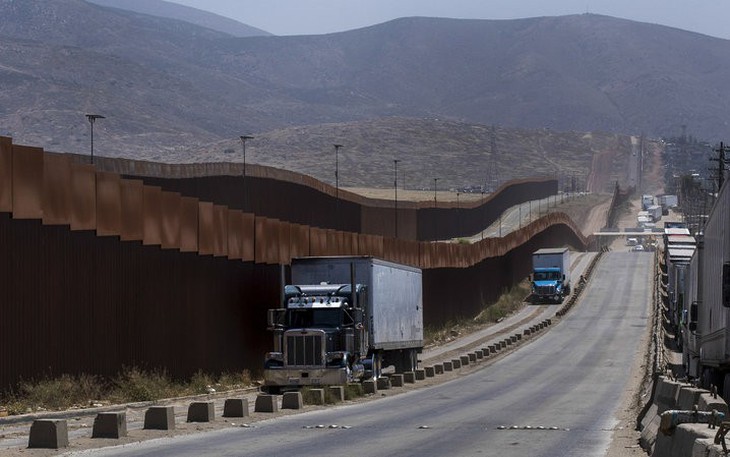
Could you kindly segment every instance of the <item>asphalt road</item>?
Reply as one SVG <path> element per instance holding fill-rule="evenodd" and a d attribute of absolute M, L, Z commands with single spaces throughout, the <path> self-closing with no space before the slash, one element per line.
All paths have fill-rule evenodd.
<path fill-rule="evenodd" d="M 343 455 L 372 456 L 603 456 L 610 441 L 618 406 L 633 360 L 644 352 L 638 346 L 649 319 L 652 253 L 613 252 L 603 256 L 579 304 L 545 335 L 493 364 L 466 376 L 432 387 L 420 389 L 382 399 L 257 422 L 250 428 L 235 428 L 207 433 L 135 443 L 121 447 L 83 452 L 95 456 L 129 455 L 140 456 L 320 456 Z"/>

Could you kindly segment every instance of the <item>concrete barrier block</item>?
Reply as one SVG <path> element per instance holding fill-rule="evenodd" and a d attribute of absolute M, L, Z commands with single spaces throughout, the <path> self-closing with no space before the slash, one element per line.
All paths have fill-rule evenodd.
<path fill-rule="evenodd" d="M 647 450 L 649 455 L 654 455 L 653 452 L 659 431 L 661 419 L 660 415 L 654 415 L 653 419 L 644 428 L 641 433 L 639 443 L 642 449 Z"/>
<path fill-rule="evenodd" d="M 171 430 L 175 429 L 174 406 L 154 406 L 146 409 L 144 423 L 143 429 L 167 430 Z"/>
<path fill-rule="evenodd" d="M 303 400 L 302 393 L 298 391 L 294 392 L 284 392 L 282 400 L 282 409 L 291 409 L 296 410 L 303 409 Z"/>
<path fill-rule="evenodd" d="M 345 402 L 345 393 L 344 386 L 329 386 L 326 392 L 327 397 L 327 401 L 332 403 Z"/>
<path fill-rule="evenodd" d="M 439 375 L 444 374 L 444 370 L 445 370 L 444 364 L 435 364 L 434 367 L 434 371 L 435 375 Z"/>
<path fill-rule="evenodd" d="M 127 436 L 127 429 L 126 412 L 106 412 L 104 413 L 100 413 L 95 417 L 92 432 L 92 438 L 107 438 L 118 439 Z"/>
<path fill-rule="evenodd" d="M 28 448 L 37 448 L 54 449 L 65 448 L 69 446 L 67 421 L 64 419 L 37 419 L 32 423 L 30 431 Z"/>
<path fill-rule="evenodd" d="M 682 386 L 679 391 L 679 394 L 677 400 L 677 410 L 694 410 L 694 405 L 698 404 L 701 393 L 708 393 L 708 390 L 700 389 L 695 387 L 687 386 Z"/>
<path fill-rule="evenodd" d="M 666 377 L 663 376 L 658 378 L 657 382 L 658 384 L 655 393 L 654 403 L 657 404 L 659 414 L 667 410 L 673 409 L 677 409 L 677 402 L 679 391 L 683 384 L 670 380 Z"/>
<path fill-rule="evenodd" d="M 453 371 L 454 367 L 453 366 L 453 361 L 446 361 L 448 362 L 444 362 L 443 365 L 444 371 L 449 371 L 447 372 Z"/>
<path fill-rule="evenodd" d="M 523 332 L 524 336 L 528 336 L 531 335 L 532 332 L 531 329 L 525 329 Z"/>
<path fill-rule="evenodd" d="M 390 381 L 392 386 L 395 387 L 403 387 L 404 383 L 404 375 L 402 374 L 394 374 L 390 376 Z"/>
<path fill-rule="evenodd" d="M 511 339 L 508 338 L 502 341 L 503 345 L 502 347 L 505 348 L 508 346 L 511 346 L 512 342 Z"/>
<path fill-rule="evenodd" d="M 507 346 L 507 342 L 504 340 L 502 340 L 499 344 L 501 349 L 505 349 Z"/>
<path fill-rule="evenodd" d="M 277 395 L 263 394 L 258 394 L 255 403 L 254 408 L 254 412 L 274 413 L 279 411 L 279 407 L 278 399 Z"/>
<path fill-rule="evenodd" d="M 467 354 L 469 363 L 473 363 L 472 364 L 477 362 L 477 358 L 478 358 L 475 352 L 473 353 L 471 353 Z"/>
<path fill-rule="evenodd" d="M 373 394 L 377 393 L 377 383 L 373 380 L 366 380 L 362 382 L 363 388 L 365 394 Z"/>
<path fill-rule="evenodd" d="M 698 407 L 699 411 L 710 411 L 715 410 L 721 412 L 725 414 L 725 420 L 730 419 L 730 417 L 727 403 L 720 397 L 715 398 L 710 392 L 700 394 L 698 401 Z"/>
<path fill-rule="evenodd" d="M 461 360 L 462 359 L 452 359 L 452 361 L 451 362 L 454 369 L 460 369 L 462 365 Z"/>
<path fill-rule="evenodd" d="M 476 354 L 477 359 L 483 359 L 484 357 L 484 353 L 482 349 L 479 349 L 475 351 L 475 356 Z"/>
<path fill-rule="evenodd" d="M 209 401 L 205 402 L 193 402 L 188 406 L 187 422 L 210 422 L 215 420 L 215 406 L 213 401 Z"/>
<path fill-rule="evenodd" d="M 302 399 L 305 404 L 316 405 L 325 405 L 325 390 L 322 388 L 312 388 L 310 389 L 306 389 L 302 394 Z"/>
<path fill-rule="evenodd" d="M 552 321 L 551 318 L 547 318 L 549 319 L 546 319 L 546 323 L 548 326 L 552 325 Z"/>
<path fill-rule="evenodd" d="M 522 334 L 517 333 L 516 335 L 515 333 L 516 340 L 519 341 L 522 339 Z"/>
<path fill-rule="evenodd" d="M 680 424 L 674 431 L 673 435 L 666 435 L 659 433 L 656 439 L 653 456 L 679 457 L 692 456 L 693 449 L 696 441 L 700 439 L 713 439 L 717 429 L 709 429 L 706 424 Z"/>
<path fill-rule="evenodd" d="M 516 335 L 512 335 L 509 339 L 512 344 L 514 344 L 516 343 L 518 339 Z"/>
<path fill-rule="evenodd" d="M 233 398 L 231 399 L 226 399 L 224 403 L 223 417 L 245 417 L 249 416 L 249 406 L 248 399 L 240 398 Z"/>
<path fill-rule="evenodd" d="M 428 367 L 424 367 L 424 373 L 425 377 L 435 377 L 436 373 L 435 370 L 435 366 L 426 366 Z"/>
<path fill-rule="evenodd" d="M 378 391 L 379 390 L 387 390 L 391 388 L 391 384 L 390 379 L 389 377 L 379 377 L 376 382 Z"/>
<path fill-rule="evenodd" d="M 495 344 L 491 345 L 489 345 L 489 348 L 490 354 L 494 354 L 499 350 L 499 346 L 501 345 Z"/>
<path fill-rule="evenodd" d="M 415 374 L 415 379 L 416 381 L 420 381 L 425 380 L 426 376 L 425 371 L 425 369 L 418 369 L 414 372 Z"/>
<path fill-rule="evenodd" d="M 403 372 L 403 377 L 404 383 L 407 383 L 412 384 L 416 382 L 416 379 L 415 372 L 405 372 L 404 374 Z"/>
<path fill-rule="evenodd" d="M 653 419 L 657 416 L 658 412 L 658 408 L 655 403 L 651 403 L 646 413 L 642 419 L 641 424 L 640 423 L 642 432 L 646 428 L 647 428 Z"/>
<path fill-rule="evenodd" d="M 460 361 L 462 366 L 465 366 L 470 364 L 470 357 L 467 355 L 462 355 L 464 356 L 460 356 Z"/>
<path fill-rule="evenodd" d="M 725 453 L 723 452 L 721 444 L 715 445 L 714 443 L 714 439 L 705 438 L 701 439 L 697 439 L 694 443 L 691 456 L 694 457 L 726 457 Z"/>

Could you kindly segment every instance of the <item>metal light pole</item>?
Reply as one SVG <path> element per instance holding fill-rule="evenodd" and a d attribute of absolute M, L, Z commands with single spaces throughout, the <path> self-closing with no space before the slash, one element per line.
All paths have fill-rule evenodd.
<path fill-rule="evenodd" d="M 339 199 L 339 172 L 338 157 L 339 149 L 343 146 L 340 144 L 334 144 L 336 161 L 335 163 L 336 167 L 335 171 L 336 187 L 336 199 L 340 200 Z"/>
<path fill-rule="evenodd" d="M 398 209 L 397 205 L 398 205 L 397 191 L 398 189 L 397 184 L 397 180 L 398 172 L 397 174 L 399 159 L 394 159 L 394 187 L 395 195 L 394 193 L 395 223 L 394 225 L 395 229 L 395 238 L 398 238 Z"/>
<path fill-rule="evenodd" d="M 437 183 L 440 178 L 434 178 L 434 207 L 438 206 L 437 205 Z"/>
<path fill-rule="evenodd" d="M 245 181 L 246 171 L 246 140 L 250 140 L 255 138 L 254 137 L 249 135 L 243 135 L 239 137 L 242 144 L 243 162 L 243 175 Z"/>
<path fill-rule="evenodd" d="M 246 140 L 250 140 L 254 138 L 253 136 L 249 135 L 242 135 L 239 137 L 242 145 L 243 161 L 243 175 L 242 173 L 243 181 L 243 188 L 244 194 L 243 209 L 245 210 L 247 209 L 246 204 L 246 199 L 247 195 L 246 188 Z"/>
<path fill-rule="evenodd" d="M 461 236 L 461 225 L 460 220 L 461 222 L 460 209 L 460 205 L 459 198 L 460 194 L 457 190 L 456 196 L 457 204 L 457 224 L 458 236 Z"/>
<path fill-rule="evenodd" d="M 85 115 L 88 120 L 90 124 L 91 129 L 90 142 L 90 153 L 91 163 L 94 164 L 94 124 L 97 119 L 105 119 L 105 116 L 96 114 L 87 114 Z"/>

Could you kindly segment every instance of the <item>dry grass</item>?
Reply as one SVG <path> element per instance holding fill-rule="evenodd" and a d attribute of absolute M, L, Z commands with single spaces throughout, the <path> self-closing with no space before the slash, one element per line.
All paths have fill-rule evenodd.
<path fill-rule="evenodd" d="M 249 387 L 254 384 L 248 369 L 240 373 L 224 373 L 217 377 L 200 371 L 185 381 L 175 381 L 164 371 L 146 371 L 133 367 L 126 368 L 113 379 L 105 380 L 99 377 L 83 374 L 76 376 L 65 374 L 59 377 L 33 381 L 21 382 L 16 391 L 4 393 L 0 398 L 0 402 L 10 415 L 24 414 L 40 411 L 49 411 L 86 408 L 111 404 L 119 404 L 209 393 L 212 388 L 219 392 Z"/>
<path fill-rule="evenodd" d="M 447 343 L 457 336 L 472 333 L 497 322 L 503 318 L 519 310 L 524 304 L 523 299 L 529 294 L 530 288 L 529 281 L 524 280 L 509 290 L 505 291 L 496 302 L 485 304 L 481 312 L 477 315 L 471 318 L 464 318 L 448 322 L 439 326 L 426 328 L 424 336 L 426 346 L 437 345 Z"/>

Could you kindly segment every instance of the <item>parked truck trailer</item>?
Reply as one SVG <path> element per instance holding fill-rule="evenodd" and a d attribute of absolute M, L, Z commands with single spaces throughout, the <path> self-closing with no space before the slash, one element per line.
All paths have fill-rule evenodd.
<path fill-rule="evenodd" d="M 385 367 L 391 366 L 399 373 L 416 370 L 423 345 L 422 273 L 419 269 L 370 257 L 314 257 L 293 259 L 291 267 L 291 284 L 284 287 L 284 301 L 281 308 L 269 310 L 269 328 L 274 334 L 273 350 L 266 354 L 264 369 L 264 390 L 271 392 L 308 385 L 337 385 L 359 380 L 378 378 Z"/>

